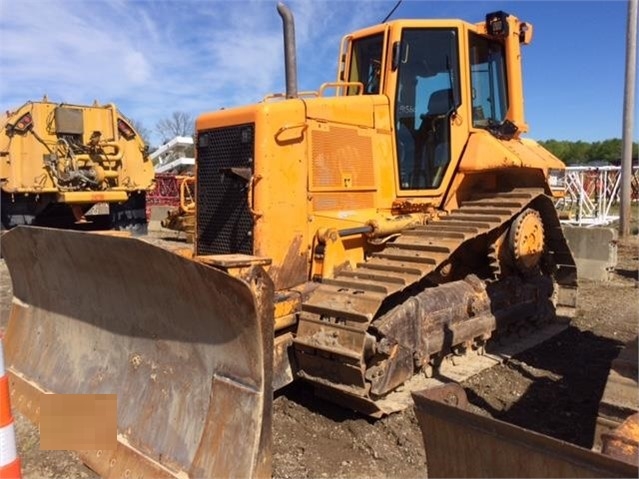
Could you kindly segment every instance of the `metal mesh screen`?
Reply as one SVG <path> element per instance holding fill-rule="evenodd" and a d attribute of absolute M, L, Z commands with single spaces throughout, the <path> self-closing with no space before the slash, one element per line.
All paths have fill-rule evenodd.
<path fill-rule="evenodd" d="M 245 124 L 203 131 L 198 134 L 197 156 L 197 229 L 196 250 L 198 255 L 217 254 L 253 254 L 253 217 L 249 210 L 247 201 L 250 185 L 246 178 L 237 173 L 249 169 L 251 177 L 253 172 L 254 144 L 254 124 Z"/>
<path fill-rule="evenodd" d="M 314 190 L 319 188 L 341 190 L 351 187 L 356 188 L 376 188 L 374 172 L 372 140 L 370 136 L 360 135 L 358 129 L 331 126 L 328 131 L 313 130 L 311 134 L 312 148 L 311 179 L 311 186 Z M 344 182 L 349 181 L 348 187 Z"/>

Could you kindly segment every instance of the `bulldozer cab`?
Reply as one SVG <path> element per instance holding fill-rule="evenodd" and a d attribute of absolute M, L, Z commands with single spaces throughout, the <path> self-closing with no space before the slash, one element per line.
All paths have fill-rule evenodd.
<path fill-rule="evenodd" d="M 514 137 L 527 130 L 523 118 L 523 103 L 521 89 L 520 43 L 530 43 L 531 27 L 502 11 L 486 15 L 486 21 L 475 25 L 456 20 L 398 20 L 357 32 L 344 38 L 338 81 L 362 82 L 364 94 L 383 94 L 390 100 L 393 118 L 396 159 L 396 188 L 398 196 L 440 196 L 448 186 L 468 138 L 473 131 L 486 130 L 500 137 Z M 359 88 L 352 86 L 344 90 L 347 95 L 359 94 Z"/>

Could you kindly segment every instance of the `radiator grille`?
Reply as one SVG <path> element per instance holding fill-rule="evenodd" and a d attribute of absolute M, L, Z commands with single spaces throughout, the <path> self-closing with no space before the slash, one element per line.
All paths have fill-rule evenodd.
<path fill-rule="evenodd" d="M 254 146 L 254 123 L 202 131 L 198 134 L 197 157 L 197 255 L 218 254 L 253 254 L 253 217 L 248 206 L 247 195 L 250 187 L 249 182 L 238 173 L 242 170 L 253 172 Z"/>

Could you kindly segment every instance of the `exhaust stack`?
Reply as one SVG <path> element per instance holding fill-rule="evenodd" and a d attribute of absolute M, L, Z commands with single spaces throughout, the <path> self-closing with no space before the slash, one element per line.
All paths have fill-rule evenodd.
<path fill-rule="evenodd" d="M 280 1 L 277 6 L 278 12 L 282 19 L 283 24 L 284 44 L 285 66 L 286 88 L 286 98 L 294 98 L 298 97 L 297 80 L 296 49 L 295 40 L 295 32 L 293 15 L 290 9 Z"/>

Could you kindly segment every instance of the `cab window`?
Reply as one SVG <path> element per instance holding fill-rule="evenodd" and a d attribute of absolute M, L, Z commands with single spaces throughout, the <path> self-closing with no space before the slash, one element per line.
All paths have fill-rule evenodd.
<path fill-rule="evenodd" d="M 382 33 L 375 35 L 355 40 L 352 44 L 352 50 L 348 82 L 361 82 L 364 86 L 364 94 L 379 94 L 381 86 L 382 54 L 384 38 Z M 349 95 L 356 95 L 358 90 L 354 87 L 351 87 L 347 90 Z"/>
<path fill-rule="evenodd" d="M 499 125 L 505 120 L 508 107 L 506 78 L 504 54 L 504 47 L 499 41 L 490 39 L 477 34 L 471 33 L 469 43 L 471 74 L 471 87 L 473 126 L 480 128 L 491 128 Z"/>
<path fill-rule="evenodd" d="M 451 116 L 459 105 L 459 88 L 458 34 L 456 29 L 433 29 L 407 29 L 403 31 L 398 66 L 398 82 L 395 106 L 396 138 L 400 188 L 404 190 L 427 189 L 438 188 L 451 159 L 450 138 Z"/>

